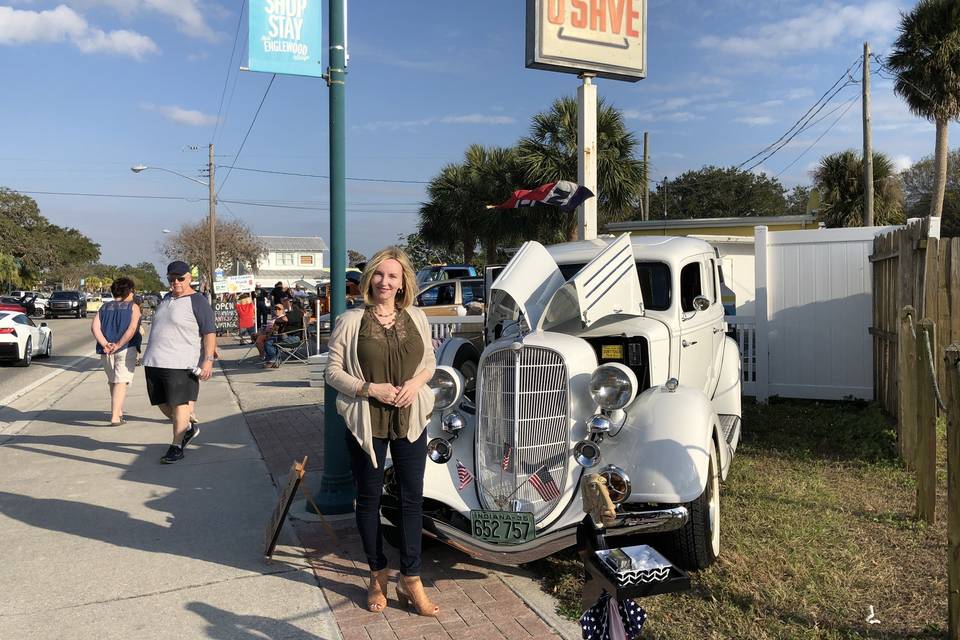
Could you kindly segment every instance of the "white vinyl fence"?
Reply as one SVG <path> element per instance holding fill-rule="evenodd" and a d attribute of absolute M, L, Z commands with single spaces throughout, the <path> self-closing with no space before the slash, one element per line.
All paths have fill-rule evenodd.
<path fill-rule="evenodd" d="M 483 330 L 483 316 L 477 315 L 472 316 L 435 316 L 427 317 L 430 325 L 432 337 L 437 340 L 442 340 L 454 333 L 481 333 Z"/>

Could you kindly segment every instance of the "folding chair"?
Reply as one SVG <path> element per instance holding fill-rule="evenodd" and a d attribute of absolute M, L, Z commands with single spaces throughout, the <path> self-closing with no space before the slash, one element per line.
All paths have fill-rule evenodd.
<path fill-rule="evenodd" d="M 302 327 L 295 330 L 278 334 L 275 344 L 279 352 L 278 359 L 278 364 L 283 364 L 291 360 L 303 363 L 308 363 L 309 351 L 309 345 L 306 330 Z"/>

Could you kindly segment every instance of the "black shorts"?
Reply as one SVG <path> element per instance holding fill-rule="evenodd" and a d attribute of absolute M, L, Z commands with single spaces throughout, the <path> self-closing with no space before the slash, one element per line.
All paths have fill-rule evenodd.
<path fill-rule="evenodd" d="M 175 406 L 181 405 L 197 400 L 199 389 L 199 379 L 188 369 L 173 369 L 153 367 L 145 367 L 146 386 L 150 402 L 153 406 L 164 404 Z"/>

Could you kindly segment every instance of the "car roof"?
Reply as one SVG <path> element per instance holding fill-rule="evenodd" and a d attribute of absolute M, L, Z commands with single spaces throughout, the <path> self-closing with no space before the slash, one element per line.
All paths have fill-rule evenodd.
<path fill-rule="evenodd" d="M 639 258 L 671 262 L 692 255 L 714 252 L 711 245 L 702 240 L 679 236 L 632 236 L 631 241 L 634 253 Z M 546 249 L 558 264 L 587 263 L 617 238 L 611 235 L 590 240 L 576 241 L 547 246 Z"/>

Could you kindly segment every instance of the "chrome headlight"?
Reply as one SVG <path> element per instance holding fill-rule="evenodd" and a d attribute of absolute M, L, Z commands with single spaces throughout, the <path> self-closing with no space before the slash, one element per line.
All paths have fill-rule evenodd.
<path fill-rule="evenodd" d="M 428 384 L 432 390 L 435 398 L 434 411 L 443 411 L 452 408 L 459 400 L 462 394 L 464 385 L 462 375 L 451 367 L 445 366 L 438 366 L 433 376 Z"/>
<path fill-rule="evenodd" d="M 621 409 L 628 405 L 636 396 L 638 384 L 636 377 L 632 370 L 620 363 L 607 363 L 598 367 L 591 376 L 589 385 L 592 398 L 602 409 L 607 411 Z"/>
<path fill-rule="evenodd" d="M 78 302 L 76 301 L 71 301 L 71 306 L 74 307 L 78 306 Z"/>
<path fill-rule="evenodd" d="M 607 465 L 599 471 L 599 475 L 606 479 L 610 498 L 614 504 L 619 504 L 625 501 L 631 495 L 631 483 L 629 477 L 624 470 L 614 465 Z"/>

